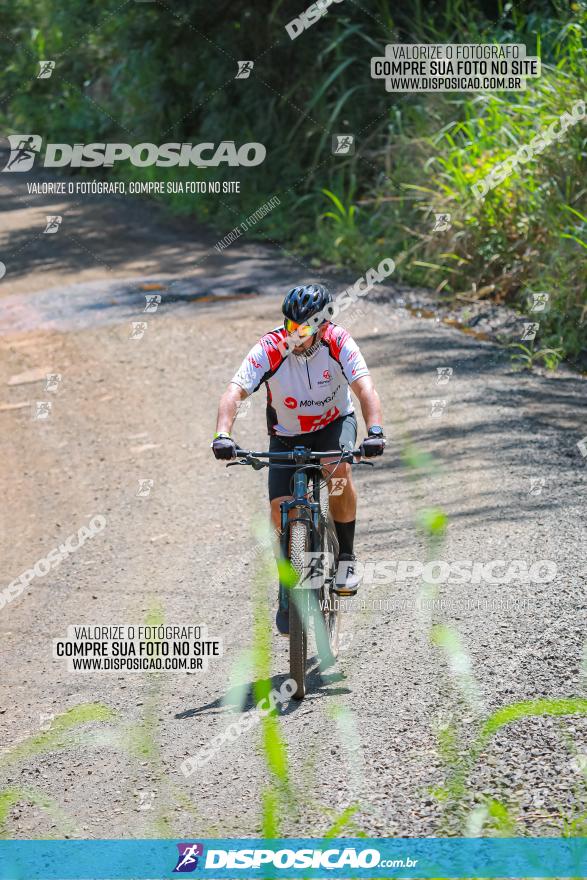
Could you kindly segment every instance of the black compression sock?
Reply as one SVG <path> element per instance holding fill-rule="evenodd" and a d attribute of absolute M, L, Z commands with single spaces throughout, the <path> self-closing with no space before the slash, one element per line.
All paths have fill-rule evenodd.
<path fill-rule="evenodd" d="M 348 522 L 334 522 L 335 527 L 339 543 L 339 554 L 353 554 L 353 550 L 355 529 L 355 520 Z"/>

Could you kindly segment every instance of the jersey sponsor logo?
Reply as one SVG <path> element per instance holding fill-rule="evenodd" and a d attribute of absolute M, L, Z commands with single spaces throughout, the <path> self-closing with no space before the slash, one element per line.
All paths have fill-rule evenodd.
<path fill-rule="evenodd" d="M 250 356 L 249 355 L 248 360 L 256 369 L 261 369 L 261 364 L 254 359 L 254 357 Z"/>
<path fill-rule="evenodd" d="M 298 418 L 301 433 L 305 433 L 315 431 L 324 427 L 337 418 L 340 414 L 339 410 L 335 405 L 324 414 L 308 415 L 299 415 Z"/>
<path fill-rule="evenodd" d="M 317 380 L 317 384 L 319 387 L 328 385 L 333 381 L 333 377 L 329 369 L 324 370 L 321 378 Z"/>
<path fill-rule="evenodd" d="M 314 400 L 310 399 L 302 400 L 299 403 L 300 406 L 324 406 L 334 400 L 341 387 L 340 383 L 333 393 L 321 400 Z"/>
<path fill-rule="evenodd" d="M 284 399 L 284 405 L 290 409 L 294 409 L 296 408 L 298 404 L 296 399 L 292 397 L 288 397 Z"/>

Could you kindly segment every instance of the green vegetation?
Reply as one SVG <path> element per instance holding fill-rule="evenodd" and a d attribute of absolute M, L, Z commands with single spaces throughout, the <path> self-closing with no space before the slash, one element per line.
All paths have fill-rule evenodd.
<path fill-rule="evenodd" d="M 578 364 L 587 347 L 587 308 L 584 261 L 587 242 L 585 119 L 522 165 L 482 199 L 476 200 L 470 187 L 587 95 L 586 3 L 542 0 L 538 3 L 441 0 L 428 9 L 420 2 L 394 4 L 373 0 L 364 7 L 352 1 L 331 7 L 327 15 L 292 42 L 283 26 L 302 10 L 298 0 L 269 0 L 255 5 L 239 0 L 212 5 L 189 1 L 123 4 L 111 0 L 16 0 L 4 12 L 2 104 L 4 127 L 15 132 L 34 131 L 53 141 L 80 142 L 121 141 L 132 143 L 259 141 L 267 146 L 267 159 L 258 169 L 123 168 L 126 179 L 241 179 L 240 197 L 165 195 L 173 211 L 194 214 L 224 234 L 276 193 L 282 203 L 248 234 L 296 247 L 311 267 L 332 263 L 363 271 L 384 256 L 394 257 L 398 278 L 434 288 L 444 301 L 489 298 L 526 309 L 530 292 L 549 291 L 550 307 L 540 315 L 539 343 Z M 526 92 L 389 94 L 382 81 L 370 79 L 370 57 L 382 54 L 386 42 L 472 42 L 525 43 L 528 55 L 542 56 L 542 77 L 528 80 Z M 331 155 L 331 140 L 334 133 L 354 133 L 357 147 L 354 156 Z M 248 79 L 235 80 L 238 59 L 253 59 L 256 66 Z M 433 213 L 451 213 L 451 227 L 444 232 L 433 232 Z M 35 79 L 40 59 L 57 61 L 51 79 Z"/>

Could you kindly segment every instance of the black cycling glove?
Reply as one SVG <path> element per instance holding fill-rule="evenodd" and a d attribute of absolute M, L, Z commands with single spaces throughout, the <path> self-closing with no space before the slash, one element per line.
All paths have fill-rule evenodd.
<path fill-rule="evenodd" d="M 377 426 L 372 426 L 368 432 L 368 436 L 361 445 L 361 450 L 364 457 L 373 457 L 382 455 L 386 444 L 386 441 L 381 427 Z"/>
<path fill-rule="evenodd" d="M 227 434 L 221 433 L 213 439 L 211 446 L 215 458 L 219 460 L 230 460 L 236 458 L 236 451 L 237 447 L 235 441 Z"/>

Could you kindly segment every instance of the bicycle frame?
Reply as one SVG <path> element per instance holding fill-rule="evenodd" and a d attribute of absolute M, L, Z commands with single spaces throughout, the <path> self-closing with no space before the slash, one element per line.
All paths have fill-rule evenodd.
<path fill-rule="evenodd" d="M 280 583 L 280 591 L 285 590 L 290 599 L 290 674 L 297 684 L 295 699 L 303 699 L 306 691 L 306 672 L 308 637 L 313 617 L 320 664 L 330 665 L 338 654 L 339 610 L 330 603 L 336 569 L 338 544 L 331 518 L 321 510 L 320 496 L 323 468 L 334 461 L 335 467 L 342 461 L 359 464 L 372 462 L 354 461 L 355 457 L 362 457 L 362 450 L 339 450 L 314 452 L 302 446 L 297 446 L 288 452 L 249 452 L 237 448 L 237 455 L 242 461 L 229 462 L 227 466 L 238 465 L 251 465 L 256 471 L 268 466 L 285 467 L 292 472 L 292 498 L 281 502 L 281 533 L 280 546 L 282 558 L 291 560 L 292 569 L 297 571 L 297 583 Z M 333 557 L 328 564 L 328 572 L 321 571 L 322 579 L 319 587 L 305 586 L 303 576 L 306 566 L 303 557 L 306 551 L 323 553 L 328 541 Z M 307 490 L 311 480 L 311 493 Z"/>
<path fill-rule="evenodd" d="M 310 513 L 310 518 L 315 538 L 318 534 L 320 506 L 319 502 L 321 473 L 318 465 L 311 475 L 312 483 L 312 502 L 308 498 L 308 476 L 305 469 L 309 466 L 305 465 L 303 469 L 295 471 L 293 478 L 293 496 L 291 501 L 284 501 L 281 505 L 281 526 L 282 534 L 286 533 L 288 523 L 307 519 L 300 517 L 290 517 L 289 512 L 295 509 L 306 508 Z"/>

